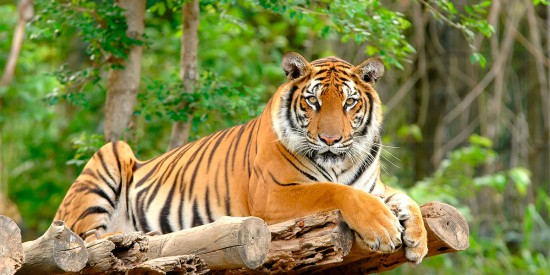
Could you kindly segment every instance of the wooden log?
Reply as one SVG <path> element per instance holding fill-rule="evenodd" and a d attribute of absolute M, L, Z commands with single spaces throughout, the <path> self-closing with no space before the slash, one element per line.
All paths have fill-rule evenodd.
<path fill-rule="evenodd" d="M 55 220 L 45 233 L 36 240 L 23 243 L 23 248 L 25 255 L 25 261 L 17 274 L 36 274 L 38 270 L 43 274 L 49 274 L 65 272 L 76 272 L 83 269 L 88 259 L 88 255 L 84 241 L 67 227 L 63 221 Z"/>
<path fill-rule="evenodd" d="M 24 253 L 22 243 L 21 232 L 17 225 L 11 218 L 1 215 L 0 216 L 0 274 L 5 275 L 11 275 L 15 273 L 22 265 L 24 261 Z"/>
<path fill-rule="evenodd" d="M 206 274 L 209 270 L 205 262 L 201 259 L 193 255 L 183 255 L 181 256 L 176 256 L 166 257 L 149 260 L 127 271 L 127 275 L 150 274 L 168 274 L 166 273 L 175 274 Z"/>
<path fill-rule="evenodd" d="M 149 248 L 148 255 L 150 259 L 172 256 L 183 255 L 195 255 L 203 259 L 211 270 L 230 269 L 245 267 L 253 269 L 261 265 L 266 258 L 270 243 L 270 232 L 265 222 L 257 217 L 222 217 L 213 223 L 180 231 L 158 236 L 153 236 L 149 237 Z"/>
<path fill-rule="evenodd" d="M 421 206 L 422 215 L 428 235 L 428 252 L 427 257 L 448 253 L 463 251 L 469 247 L 469 228 L 467 222 L 462 214 L 455 208 L 447 204 L 439 202 L 430 202 Z M 407 261 L 405 257 L 403 248 L 387 254 L 360 249 L 358 245 L 354 245 L 351 252 L 345 260 L 344 265 L 327 270 L 323 268 L 319 269 L 325 272 L 340 272 L 340 274 L 363 274 L 376 273 L 393 269 Z"/>
<path fill-rule="evenodd" d="M 350 252 L 354 239 L 354 235 L 342 218 L 341 214 L 339 210 L 326 212 L 268 226 L 272 236 L 272 240 L 266 262 L 256 271 L 267 272 L 289 272 L 304 271 L 316 266 L 332 264 L 342 262 L 344 257 Z"/>
<path fill-rule="evenodd" d="M 85 267 L 80 273 L 85 274 L 89 274 L 111 272 L 124 272 L 138 266 L 147 260 L 148 239 L 142 232 L 133 232 L 128 234 L 121 234 L 109 236 L 105 238 L 93 241 L 86 245 L 89 255 L 89 260 Z"/>
<path fill-rule="evenodd" d="M 272 245 L 266 261 L 262 266 L 254 270 L 242 269 L 225 271 L 225 273 L 235 274 L 264 273 L 303 273 L 356 274 L 374 273 L 392 269 L 403 263 L 407 262 L 402 248 L 390 253 L 383 253 L 362 249 L 356 244 L 350 245 L 354 242 L 353 232 L 345 225 L 338 209 L 269 226 L 272 236 Z M 425 225 L 428 232 L 428 257 L 446 253 L 461 251 L 469 247 L 469 231 L 467 223 L 462 214 L 450 205 L 438 202 L 432 202 L 422 205 L 421 209 Z M 322 239 L 328 235 L 332 237 L 328 239 Z M 317 244 L 326 241 L 323 246 Z"/>

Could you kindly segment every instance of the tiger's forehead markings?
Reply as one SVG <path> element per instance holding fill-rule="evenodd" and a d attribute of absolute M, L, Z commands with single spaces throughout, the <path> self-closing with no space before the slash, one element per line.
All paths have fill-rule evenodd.
<path fill-rule="evenodd" d="M 346 84 L 352 76 L 352 65 L 342 60 L 331 57 L 318 60 L 311 63 L 314 67 L 312 81 L 310 85 L 315 94 L 319 95 L 328 92 L 329 88 L 330 87 L 343 93 L 345 97 L 349 95 L 350 89 L 349 85 Z M 347 86 L 346 92 L 344 91 L 345 87 L 343 86 Z"/>
<path fill-rule="evenodd" d="M 343 82 L 343 92 L 346 97 L 358 97 L 359 95 L 359 94 L 355 87 L 356 86 L 355 82 L 347 80 Z"/>

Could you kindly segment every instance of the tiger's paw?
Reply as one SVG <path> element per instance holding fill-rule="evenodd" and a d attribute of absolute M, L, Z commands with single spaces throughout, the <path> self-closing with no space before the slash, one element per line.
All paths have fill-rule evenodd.
<path fill-rule="evenodd" d="M 372 199 L 364 200 L 359 204 L 355 204 L 355 211 L 348 217 L 344 216 L 344 219 L 355 232 L 356 242 L 364 249 L 388 253 L 394 251 L 402 246 L 402 233 L 404 229 L 399 220 L 385 204 L 380 200 L 373 197 Z M 343 211 L 343 215 L 347 214 Z"/>
<path fill-rule="evenodd" d="M 411 262 L 419 265 L 428 252 L 427 243 L 427 234 L 421 214 L 419 206 L 409 198 L 404 195 L 401 196 L 395 196 L 395 198 L 387 203 L 394 213 L 404 226 L 405 230 L 403 232 L 402 237 L 406 258 Z"/>

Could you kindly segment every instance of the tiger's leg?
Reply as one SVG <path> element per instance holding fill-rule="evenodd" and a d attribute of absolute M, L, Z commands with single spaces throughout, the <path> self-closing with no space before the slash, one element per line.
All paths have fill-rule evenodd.
<path fill-rule="evenodd" d="M 405 227 L 402 238 L 403 240 L 406 257 L 409 261 L 419 264 L 428 252 L 427 243 L 427 234 L 418 204 L 405 194 L 392 188 L 386 186 L 383 196 L 385 202 L 388 206 L 395 214 Z"/>
<path fill-rule="evenodd" d="M 340 209 L 344 219 L 351 229 L 355 231 L 359 244 L 377 251 L 390 252 L 401 246 L 401 233 L 403 229 L 398 219 L 384 203 L 381 199 L 370 194 L 352 187 L 333 183 L 290 184 L 286 185 L 273 184 L 269 183 L 264 184 L 260 183 L 251 198 L 251 214 L 264 219 L 267 223 L 271 224 L 329 210 Z M 261 186 L 271 186 L 262 190 Z"/>
<path fill-rule="evenodd" d="M 87 234 L 86 240 L 89 241 L 108 232 L 127 231 L 124 227 L 130 225 L 126 199 L 127 189 L 130 183 L 137 160 L 128 144 L 119 141 L 107 144 L 100 148 L 87 163 L 82 172 L 70 188 L 56 213 L 55 218 L 66 222 L 67 226 L 76 233 L 82 236 L 92 230 L 97 230 L 95 234 Z"/>

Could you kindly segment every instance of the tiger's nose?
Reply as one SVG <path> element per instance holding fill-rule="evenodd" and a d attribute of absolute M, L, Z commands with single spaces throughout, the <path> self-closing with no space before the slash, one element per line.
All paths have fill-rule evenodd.
<path fill-rule="evenodd" d="M 319 136 L 320 140 L 324 142 L 326 144 L 330 146 L 337 142 L 341 140 L 343 138 L 339 135 L 331 135 L 319 134 Z"/>

